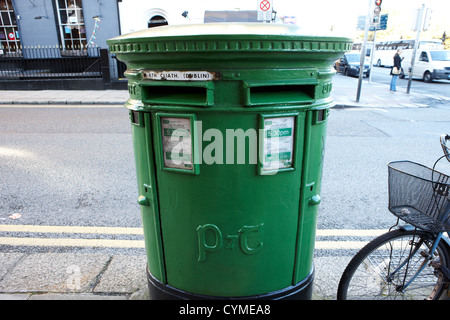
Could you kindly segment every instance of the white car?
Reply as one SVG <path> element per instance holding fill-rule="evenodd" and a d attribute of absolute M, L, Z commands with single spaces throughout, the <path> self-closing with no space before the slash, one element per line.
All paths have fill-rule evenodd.
<path fill-rule="evenodd" d="M 414 72 L 412 76 L 414 78 L 420 78 L 427 82 L 431 82 L 434 80 L 450 80 L 450 50 L 417 50 L 416 60 L 414 66 Z M 402 62 L 402 65 L 408 66 L 411 64 L 405 61 L 407 63 Z"/>

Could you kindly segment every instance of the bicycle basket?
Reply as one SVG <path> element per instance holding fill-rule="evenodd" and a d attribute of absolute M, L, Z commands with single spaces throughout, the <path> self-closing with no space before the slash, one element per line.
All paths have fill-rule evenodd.
<path fill-rule="evenodd" d="M 388 163 L 389 173 L 388 185 L 389 189 L 389 210 L 396 216 L 408 223 L 416 227 L 433 233 L 450 230 L 450 220 L 445 211 L 450 189 L 450 177 L 420 164 L 408 161 L 396 161 Z"/>

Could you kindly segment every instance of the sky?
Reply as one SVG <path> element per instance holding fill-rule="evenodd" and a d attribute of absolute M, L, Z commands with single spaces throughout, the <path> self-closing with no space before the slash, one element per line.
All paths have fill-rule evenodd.
<path fill-rule="evenodd" d="M 286 0 L 274 0 L 273 7 L 277 10 L 279 15 L 291 15 L 296 16 L 297 23 L 309 33 L 333 33 L 333 35 L 353 36 L 358 15 L 366 15 L 369 10 L 369 4 L 376 0 L 343 0 L 339 1 L 333 0 L 316 0 L 308 1 L 302 0 L 298 1 Z M 432 9 L 430 28 L 437 25 L 444 31 L 445 29 L 450 36 L 450 0 L 383 0 L 381 6 L 382 11 L 381 14 L 388 12 L 396 12 L 395 16 L 390 15 L 391 21 L 388 20 L 391 24 L 405 26 L 409 29 L 412 24 L 414 10 L 420 8 L 423 3 L 426 7 Z"/>
<path fill-rule="evenodd" d="M 345 36 L 355 39 L 357 35 L 356 28 L 358 17 L 367 15 L 369 10 L 369 4 L 373 4 L 376 0 L 272 0 L 274 9 L 277 13 L 277 17 L 290 16 L 296 17 L 296 24 L 300 26 L 305 34 L 340 36 Z M 414 10 L 420 8 L 423 3 L 432 10 L 430 29 L 439 30 L 439 37 L 445 31 L 450 37 L 450 0 L 382 0 L 381 9 L 381 14 L 389 13 L 388 26 L 391 32 L 387 35 L 379 34 L 380 37 L 407 38 L 413 38 L 415 33 L 411 31 Z M 192 22 L 202 22 L 204 10 L 256 10 L 261 0 L 229 0 L 225 1 L 213 0 L 194 0 L 190 2 L 189 12 L 193 17 Z M 431 37 L 431 34 L 424 34 L 424 37 Z"/>
<path fill-rule="evenodd" d="M 297 24 L 301 26 L 305 31 L 305 33 L 325 35 L 324 33 L 333 35 L 354 36 L 358 16 L 367 14 L 369 10 L 369 4 L 376 0 L 273 0 L 273 7 L 277 12 L 278 17 L 287 16 L 295 16 Z M 409 29 L 412 24 L 412 18 L 415 10 L 421 7 L 422 3 L 433 10 L 431 24 L 440 24 L 444 32 L 445 29 L 450 36 L 450 0 L 382 0 L 381 14 L 389 12 L 396 12 L 395 17 L 390 15 L 391 20 L 391 24 L 405 26 Z M 197 0 L 199 5 L 208 10 L 255 10 L 261 0 L 235 0 L 221 1 Z"/>

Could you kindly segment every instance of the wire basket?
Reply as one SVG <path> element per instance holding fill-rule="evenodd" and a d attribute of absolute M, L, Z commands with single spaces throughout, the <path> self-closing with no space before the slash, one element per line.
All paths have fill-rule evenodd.
<path fill-rule="evenodd" d="M 397 161 L 388 163 L 389 171 L 389 178 L 388 182 L 389 190 L 389 210 L 396 216 L 408 223 L 418 228 L 435 233 L 450 230 L 450 220 L 448 216 L 450 207 L 448 203 L 450 187 L 450 177 L 446 175 L 420 164 L 409 161 Z"/>

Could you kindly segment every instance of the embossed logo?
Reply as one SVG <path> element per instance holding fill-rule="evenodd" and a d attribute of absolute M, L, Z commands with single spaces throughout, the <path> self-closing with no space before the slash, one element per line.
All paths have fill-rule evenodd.
<path fill-rule="evenodd" d="M 207 252 L 211 253 L 223 250 L 232 250 L 239 248 L 244 254 L 251 255 L 259 253 L 263 247 L 263 223 L 252 226 L 245 225 L 238 229 L 237 234 L 222 235 L 223 234 L 219 227 L 213 224 L 206 224 L 197 226 L 198 242 L 198 263 L 206 260 Z"/>

